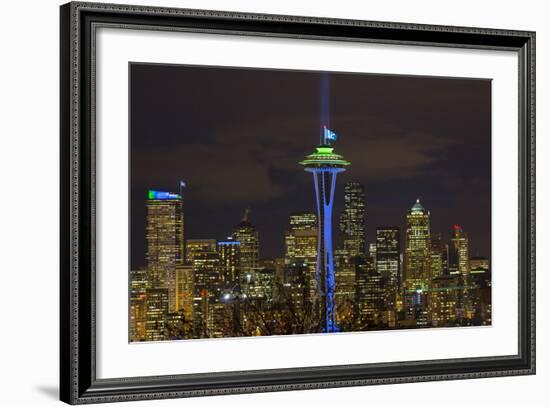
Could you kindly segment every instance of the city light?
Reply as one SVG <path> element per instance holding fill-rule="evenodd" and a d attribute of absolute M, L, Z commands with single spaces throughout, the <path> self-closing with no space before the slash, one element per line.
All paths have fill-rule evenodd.
<path fill-rule="evenodd" d="M 168 200 L 181 199 L 181 195 L 169 192 L 159 191 L 153 190 L 149 190 L 148 193 L 148 199 L 151 200 Z"/>
<path fill-rule="evenodd" d="M 130 272 L 130 341 L 152 341 L 266 335 L 345 332 L 390 329 L 491 325 L 491 274 L 489 257 L 470 257 L 470 239 L 460 224 L 449 224 L 447 236 L 434 231 L 431 222 L 432 215 L 417 198 L 396 222 L 406 226 L 377 226 L 375 234 L 368 243 L 365 187 L 358 181 L 348 181 L 343 186 L 343 194 L 336 191 L 336 177 L 350 165 L 332 146 L 320 145 L 300 163 L 314 178 L 315 212 L 297 212 L 288 215 L 288 224 L 280 226 L 285 250 L 279 258 L 260 257 L 260 234 L 251 221 L 249 207 L 245 209 L 243 217 L 223 239 L 189 237 L 185 226 L 188 213 L 180 194 L 149 189 L 146 203 L 146 266 Z M 344 202 L 338 221 L 339 237 L 332 228 L 335 195 Z"/>

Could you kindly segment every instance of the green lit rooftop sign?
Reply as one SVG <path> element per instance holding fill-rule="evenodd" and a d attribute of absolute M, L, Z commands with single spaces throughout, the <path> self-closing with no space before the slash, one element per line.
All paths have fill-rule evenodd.
<path fill-rule="evenodd" d="M 148 199 L 151 200 L 168 200 L 181 199 L 181 196 L 178 194 L 167 192 L 153 190 L 149 190 L 148 193 Z"/>

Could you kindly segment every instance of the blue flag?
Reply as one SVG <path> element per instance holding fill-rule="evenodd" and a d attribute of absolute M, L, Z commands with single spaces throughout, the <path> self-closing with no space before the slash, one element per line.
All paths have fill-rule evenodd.
<path fill-rule="evenodd" d="M 336 141 L 337 139 L 337 134 L 326 127 L 324 127 L 325 137 L 325 141 L 331 140 L 332 141 Z"/>

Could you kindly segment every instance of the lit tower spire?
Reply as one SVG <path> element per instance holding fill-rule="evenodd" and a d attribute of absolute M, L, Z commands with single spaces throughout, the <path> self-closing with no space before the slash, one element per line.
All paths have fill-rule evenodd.
<path fill-rule="evenodd" d="M 305 166 L 305 171 L 313 173 L 313 175 L 317 206 L 318 224 L 318 248 L 315 275 L 315 283 L 316 293 L 320 297 L 321 311 L 324 332 L 338 332 L 338 328 L 335 322 L 334 308 L 334 292 L 335 286 L 332 241 L 332 209 L 337 173 L 345 171 L 345 167 L 351 164 L 340 155 L 335 153 L 329 141 L 336 139 L 336 134 L 325 127 L 322 144 L 317 147 L 315 152 L 307 156 L 300 164 Z"/>

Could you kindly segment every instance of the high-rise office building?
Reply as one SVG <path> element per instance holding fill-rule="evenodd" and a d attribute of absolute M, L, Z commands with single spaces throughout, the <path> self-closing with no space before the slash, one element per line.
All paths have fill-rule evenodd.
<path fill-rule="evenodd" d="M 222 270 L 222 279 L 226 286 L 237 286 L 239 282 L 239 275 L 241 246 L 240 242 L 236 240 L 232 237 L 228 237 L 225 241 L 218 241 L 218 251 L 220 258 Z"/>
<path fill-rule="evenodd" d="M 356 264 L 356 290 L 355 313 L 356 325 L 359 330 L 380 326 L 383 322 L 385 306 L 385 300 L 384 279 L 382 275 L 376 271 L 374 260 L 369 255 L 359 259 Z"/>
<path fill-rule="evenodd" d="M 317 256 L 317 239 L 318 231 L 316 214 L 306 212 L 297 214 L 290 215 L 289 224 L 285 234 L 285 261 L 288 263 L 299 261 L 306 264 L 314 269 Z"/>
<path fill-rule="evenodd" d="M 298 213 L 294 213 L 289 216 L 289 222 L 288 229 L 293 231 L 302 230 L 309 230 L 313 228 L 317 229 L 317 217 L 315 213 L 311 212 L 300 212 Z"/>
<path fill-rule="evenodd" d="M 469 274 L 467 279 L 469 287 L 468 294 L 471 314 L 470 316 L 474 325 L 491 325 L 491 273 L 489 259 L 485 257 L 471 257 L 469 260 Z"/>
<path fill-rule="evenodd" d="M 329 134 L 325 131 L 325 135 L 320 146 L 299 163 L 304 166 L 305 171 L 312 173 L 316 200 L 318 225 L 318 256 L 316 264 L 316 276 L 315 280 L 316 294 L 320 308 L 320 314 L 322 322 L 322 328 L 324 332 L 337 332 L 338 328 L 335 322 L 335 306 L 334 302 L 335 280 L 334 261 L 332 239 L 332 213 L 337 174 L 344 171 L 350 163 L 340 155 L 334 152 L 334 148 L 330 144 Z"/>
<path fill-rule="evenodd" d="M 340 217 L 339 225 L 343 238 L 343 247 L 348 253 L 350 257 L 361 255 L 365 253 L 366 214 L 365 194 L 363 185 L 357 182 L 347 182 L 344 188 L 344 210 Z"/>
<path fill-rule="evenodd" d="M 418 288 L 429 286 L 430 268 L 430 213 L 421 204 L 418 198 L 414 205 L 408 212 L 406 216 L 406 241 L 405 262 L 406 266 L 405 273 L 405 285 L 408 290 L 414 290 Z"/>
<path fill-rule="evenodd" d="M 469 284 L 471 287 L 470 293 L 473 315 L 474 325 L 491 325 L 491 273 L 489 259 L 484 257 L 472 257 L 469 262 L 470 264 Z"/>
<path fill-rule="evenodd" d="M 191 322 L 192 318 L 194 291 L 194 276 L 193 267 L 187 264 L 177 265 L 176 272 L 176 310 L 183 315 L 185 322 Z"/>
<path fill-rule="evenodd" d="M 438 277 L 442 275 L 444 271 L 444 248 L 442 242 L 442 236 L 440 232 L 435 234 L 431 234 L 430 243 L 430 278 L 433 279 Z"/>
<path fill-rule="evenodd" d="M 206 318 L 206 336 L 209 338 L 221 338 L 226 337 L 231 330 L 232 326 L 232 313 L 231 306 L 226 303 L 220 298 L 212 299 L 208 304 L 208 310 Z"/>
<path fill-rule="evenodd" d="M 307 266 L 302 263 L 298 263 L 294 264 L 285 264 L 284 270 L 285 272 L 283 285 L 278 294 L 280 303 L 293 311 L 291 312 L 300 318 L 303 316 L 306 309 L 311 300 L 311 295 L 310 282 L 306 280 L 308 273 Z"/>
<path fill-rule="evenodd" d="M 195 293 L 201 293 L 206 292 L 209 296 L 218 294 L 216 293 L 221 289 L 220 285 L 222 281 L 222 268 L 219 255 L 216 251 L 212 252 L 205 252 L 207 251 L 195 253 L 192 267 L 194 275 L 194 289 Z"/>
<path fill-rule="evenodd" d="M 373 256 L 376 272 L 383 278 L 384 284 L 385 306 L 385 322 L 390 326 L 395 326 L 396 315 L 398 306 L 397 303 L 400 297 L 401 291 L 400 236 L 400 229 L 395 226 L 381 226 L 376 228 L 376 235 L 375 252 Z"/>
<path fill-rule="evenodd" d="M 168 300 L 169 312 L 174 312 L 176 308 L 176 268 L 178 264 L 182 264 L 184 259 L 184 222 L 182 197 L 178 194 L 149 190 L 146 205 L 146 236 L 147 248 L 146 253 L 147 267 L 151 288 L 157 289 L 164 288 L 168 289 Z"/>
<path fill-rule="evenodd" d="M 253 279 L 250 284 L 248 290 L 248 294 L 251 299 L 257 299 L 262 300 L 263 304 L 261 305 L 265 305 L 272 302 L 274 298 L 275 274 L 275 268 L 268 268 L 260 267 L 255 271 Z"/>
<path fill-rule="evenodd" d="M 130 324 L 129 322 L 130 333 L 129 331 L 130 341 L 141 341 L 146 339 L 146 293 L 148 286 L 149 288 L 147 269 L 138 269 L 130 271 Z"/>
<path fill-rule="evenodd" d="M 461 295 L 461 290 L 458 279 L 454 276 L 446 275 L 441 275 L 433 278 L 432 283 L 432 288 L 428 292 L 429 312 L 431 325 L 436 326 L 455 326 L 457 318 L 456 311 Z"/>
<path fill-rule="evenodd" d="M 191 321 L 187 320 L 184 315 L 183 310 L 182 312 L 168 313 L 166 316 L 164 325 L 166 340 L 188 339 L 192 339 L 192 326 Z"/>
<path fill-rule="evenodd" d="M 294 268 L 294 273 L 299 271 L 307 274 L 304 277 L 304 281 L 309 282 L 311 292 L 310 297 L 314 296 L 315 285 L 314 283 L 317 258 L 318 244 L 318 233 L 317 218 L 314 213 L 305 212 L 290 215 L 289 223 L 285 235 L 285 263 L 288 268 Z"/>
<path fill-rule="evenodd" d="M 338 326 L 349 330 L 353 323 L 353 308 L 352 304 L 355 302 L 356 294 L 356 264 L 365 255 L 352 257 L 344 256 L 339 256 L 335 252 L 335 293 L 334 293 L 336 313 L 336 319 Z"/>
<path fill-rule="evenodd" d="M 192 265 L 196 254 L 197 253 L 212 252 L 216 252 L 217 248 L 217 241 L 214 239 L 187 239 L 186 243 L 187 263 Z"/>
<path fill-rule="evenodd" d="M 194 292 L 193 303 L 193 330 L 195 338 L 201 338 L 208 337 L 208 331 L 207 322 L 209 317 L 208 314 L 212 309 L 210 305 L 218 302 L 222 295 L 221 288 L 221 283 L 222 269 L 219 254 L 215 251 L 203 251 L 194 253 L 192 268 L 193 268 L 194 282 L 193 288 Z"/>
<path fill-rule="evenodd" d="M 274 274 L 274 297 L 276 302 L 283 302 L 283 296 L 284 292 L 283 290 L 283 286 L 285 282 L 285 259 L 282 257 L 278 258 L 273 258 L 273 267 L 275 271 Z"/>
<path fill-rule="evenodd" d="M 164 340 L 167 338 L 165 328 L 166 317 L 168 313 L 169 299 L 169 293 L 167 288 L 148 288 L 146 294 L 146 310 L 145 335 L 147 341 L 155 341 Z"/>
<path fill-rule="evenodd" d="M 466 279 L 470 271 L 469 258 L 469 241 L 466 232 L 465 233 L 460 225 L 454 225 L 453 228 L 452 235 L 449 247 L 449 268 L 452 274 L 460 274 Z"/>
<path fill-rule="evenodd" d="M 368 254 L 373 260 L 376 266 L 376 259 L 377 247 L 376 242 L 371 242 L 373 243 L 369 243 L 368 248 Z"/>
<path fill-rule="evenodd" d="M 476 274 L 485 273 L 489 271 L 489 259 L 485 257 L 471 257 L 469 262 L 471 275 L 472 274 Z"/>
<path fill-rule="evenodd" d="M 250 273 L 258 267 L 260 258 L 259 249 L 259 235 L 257 229 L 249 222 L 249 209 L 247 208 L 241 221 L 234 229 L 233 238 L 240 243 L 240 273 L 242 279 L 248 273 Z"/>
<path fill-rule="evenodd" d="M 393 226 L 383 227 L 381 226 L 376 228 L 376 250 L 375 252 L 376 270 L 385 278 L 388 285 L 396 289 L 398 287 L 400 280 L 400 231 L 399 227 Z"/>

